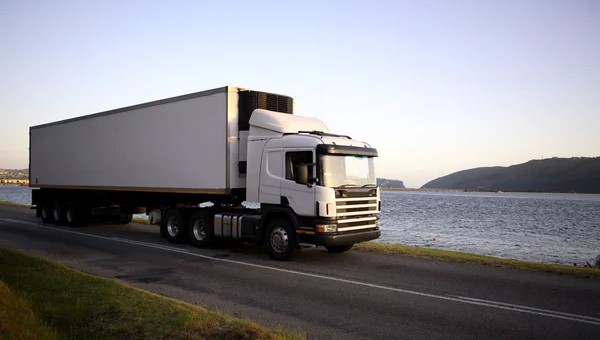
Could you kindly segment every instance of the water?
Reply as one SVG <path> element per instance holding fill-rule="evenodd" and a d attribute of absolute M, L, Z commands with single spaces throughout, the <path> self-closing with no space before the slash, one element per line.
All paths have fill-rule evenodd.
<path fill-rule="evenodd" d="M 591 263 L 600 252 L 600 195 L 515 193 L 410 192 L 382 191 L 383 209 L 381 220 L 382 237 L 378 241 L 389 243 L 395 243 L 461 251 L 485 255 L 539 262 L 583 265 L 587 262 Z M 29 187 L 7 186 L 0 186 L 0 201 L 4 200 L 22 204 L 31 204 L 31 191 Z"/>
<path fill-rule="evenodd" d="M 20 204 L 31 205 L 31 191 L 30 187 L 20 186 L 0 185 L 0 201 L 7 201 Z"/>
<path fill-rule="evenodd" d="M 451 192 L 434 193 L 424 192 L 397 192 L 383 191 L 382 196 L 383 203 L 381 221 L 382 236 L 380 242 L 403 244 L 462 251 L 471 253 L 538 262 L 572 264 L 584 265 L 587 261 L 591 263 L 600 252 L 600 195 L 565 194 L 511 193 L 473 193 Z"/>

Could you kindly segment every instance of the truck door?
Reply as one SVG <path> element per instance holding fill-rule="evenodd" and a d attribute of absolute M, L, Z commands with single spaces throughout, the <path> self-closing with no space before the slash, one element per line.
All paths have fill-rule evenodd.
<path fill-rule="evenodd" d="M 308 178 L 315 178 L 315 156 L 313 151 L 309 150 L 286 150 L 284 160 L 285 177 L 281 181 L 281 199 L 284 204 L 287 203 L 294 210 L 296 214 L 303 216 L 315 216 L 315 184 L 302 184 L 296 183 L 294 173 L 297 169 L 297 165 L 308 165 Z"/>

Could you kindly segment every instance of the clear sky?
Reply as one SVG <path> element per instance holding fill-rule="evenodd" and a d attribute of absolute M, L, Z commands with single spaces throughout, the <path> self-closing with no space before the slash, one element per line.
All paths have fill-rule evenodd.
<path fill-rule="evenodd" d="M 0 168 L 28 168 L 28 130 L 30 126 L 202 90 L 229 85 L 286 94 L 296 98 L 296 113 L 323 119 L 333 131 L 367 141 L 379 150 L 378 176 L 404 180 L 407 187 L 419 187 L 430 180 L 460 170 L 481 166 L 510 165 L 544 157 L 600 157 L 600 1 L 563 0 L 367 1 L 63 1 L 0 0 Z"/>

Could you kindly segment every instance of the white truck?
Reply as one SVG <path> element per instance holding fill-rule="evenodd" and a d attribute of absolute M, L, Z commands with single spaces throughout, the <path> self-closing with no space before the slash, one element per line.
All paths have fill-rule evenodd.
<path fill-rule="evenodd" d="M 74 227 L 94 222 L 130 223 L 134 213 L 160 211 L 160 234 L 173 243 L 188 241 L 198 246 L 208 246 L 216 237 L 264 242 L 272 258 L 279 260 L 289 260 L 300 245 L 324 246 L 330 252 L 348 251 L 353 244 L 379 238 L 380 192 L 376 184 L 374 159 L 379 154 L 369 144 L 330 132 L 326 125 L 318 119 L 293 115 L 294 104 L 292 97 L 228 86 L 37 126 L 30 127 L 30 185 L 32 189 L 32 205 L 43 222 Z"/>

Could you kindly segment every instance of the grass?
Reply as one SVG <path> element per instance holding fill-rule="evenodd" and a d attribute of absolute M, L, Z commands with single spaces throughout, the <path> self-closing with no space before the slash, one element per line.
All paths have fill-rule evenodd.
<path fill-rule="evenodd" d="M 144 224 L 149 225 L 150 224 L 148 219 L 147 218 L 137 217 L 139 216 L 134 216 L 132 220 L 133 223 L 142 224 Z"/>
<path fill-rule="evenodd" d="M 0 281 L 0 339 L 58 339 L 58 334 L 39 319 L 35 315 L 32 308 L 31 303 L 24 295 L 12 289 L 4 282 Z"/>
<path fill-rule="evenodd" d="M 24 208 L 30 208 L 30 205 L 21 204 L 9 201 L 2 200 L 1 202 L 0 200 L 0 205 L 10 206 Z"/>
<path fill-rule="evenodd" d="M 533 271 L 546 272 L 581 277 L 592 278 L 600 277 L 600 270 L 596 268 L 579 267 L 557 264 L 539 263 L 493 257 L 468 253 L 421 247 L 373 242 L 366 242 L 364 243 L 355 244 L 354 248 L 360 250 L 395 255 L 437 259 L 450 261 L 474 263 L 491 266 Z"/>
<path fill-rule="evenodd" d="M 302 338 L 301 335 L 280 330 L 273 331 L 250 321 L 237 319 L 221 313 L 207 310 L 198 306 L 150 293 L 115 281 L 86 274 L 44 260 L 0 247 L 0 339 L 24 339 L 28 338 L 45 339 L 65 338 L 70 339 L 92 338 L 107 339 L 201 339 L 207 338 L 228 339 L 287 339 Z"/>

